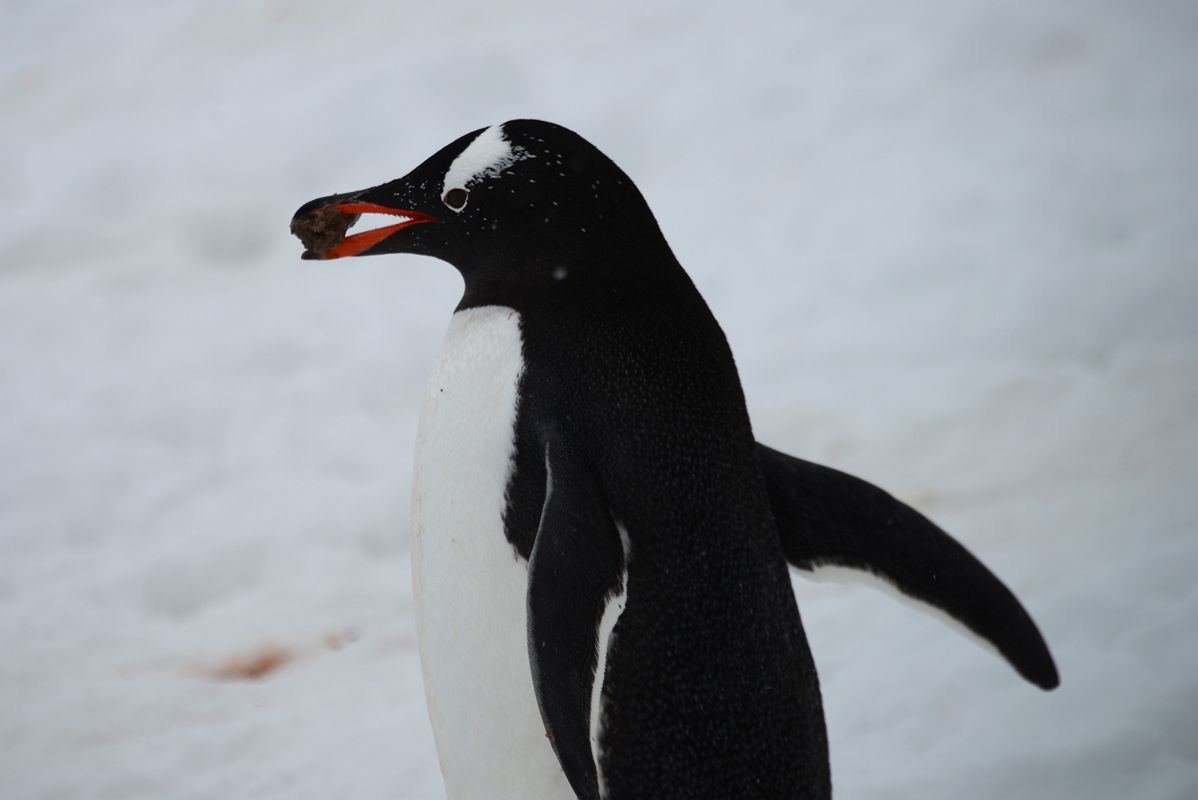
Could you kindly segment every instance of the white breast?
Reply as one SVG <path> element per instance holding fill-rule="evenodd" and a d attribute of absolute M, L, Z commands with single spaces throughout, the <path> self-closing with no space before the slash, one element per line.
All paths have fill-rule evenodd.
<path fill-rule="evenodd" d="M 415 607 L 427 701 L 449 800 L 570 798 L 574 797 L 547 739 L 534 696 L 527 652 L 526 619 L 527 566 L 504 537 L 502 515 L 506 504 L 505 493 L 513 462 L 518 380 L 523 368 L 519 315 L 512 309 L 494 306 L 455 312 L 425 398 L 417 438 L 413 502 L 413 568 Z"/>

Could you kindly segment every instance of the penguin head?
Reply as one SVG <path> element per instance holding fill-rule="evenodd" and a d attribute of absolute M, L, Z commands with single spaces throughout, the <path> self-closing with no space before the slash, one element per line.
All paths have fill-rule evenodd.
<path fill-rule="evenodd" d="M 349 256 L 410 253 L 437 257 L 455 266 L 470 284 L 550 285 L 617 277 L 631 262 L 645 263 L 645 248 L 668 248 L 649 208 L 633 182 L 612 161 L 582 137 L 556 124 L 533 120 L 516 120 L 471 132 L 450 143 L 404 177 L 363 190 L 319 198 L 303 205 L 293 216 L 292 231 L 305 243 L 304 259 L 331 259 Z M 363 214 L 390 216 L 383 226 L 345 236 Z"/>

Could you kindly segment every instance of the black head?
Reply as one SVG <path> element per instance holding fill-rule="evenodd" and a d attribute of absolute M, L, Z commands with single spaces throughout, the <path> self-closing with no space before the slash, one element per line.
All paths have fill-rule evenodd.
<path fill-rule="evenodd" d="M 308 247 L 303 257 L 323 259 L 391 253 L 415 253 L 447 260 L 464 275 L 468 295 L 492 288 L 551 291 L 555 288 L 605 281 L 644 280 L 658 263 L 671 270 L 677 266 L 645 201 L 631 180 L 605 155 L 574 132 L 549 122 L 517 120 L 468 133 L 443 148 L 406 176 L 368 189 L 316 199 L 302 206 L 293 217 L 292 229 Z M 374 213 L 403 218 L 396 223 L 342 238 L 359 215 Z"/>

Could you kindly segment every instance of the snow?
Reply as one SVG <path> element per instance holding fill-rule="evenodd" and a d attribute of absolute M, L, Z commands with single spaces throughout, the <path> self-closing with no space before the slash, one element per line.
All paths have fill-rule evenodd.
<path fill-rule="evenodd" d="M 1192 577 L 1198 560 L 1198 147 L 1198 10 L 1186 0 L 938 3 L 767 1 L 749 8 L 675 3 L 588 7 L 532 0 L 520 4 L 214 3 L 26 4 L 7 7 L 0 38 L 0 580 L 0 798 L 443 797 L 419 676 L 409 572 L 408 491 L 418 399 L 461 284 L 449 266 L 415 256 L 304 263 L 286 225 L 304 200 L 396 178 L 460 134 L 520 116 L 555 120 L 590 138 L 634 177 L 731 339 L 761 440 L 872 479 L 939 520 L 1010 584 L 1042 627 L 1061 668 L 1063 687 L 1047 695 L 1023 683 L 993 654 L 873 590 L 795 581 L 824 688 L 837 798 L 1177 798 L 1198 797 L 1198 590 Z"/>

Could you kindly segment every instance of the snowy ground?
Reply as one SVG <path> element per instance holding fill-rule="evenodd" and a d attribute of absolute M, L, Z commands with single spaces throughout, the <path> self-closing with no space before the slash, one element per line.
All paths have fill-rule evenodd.
<path fill-rule="evenodd" d="M 751 6 L 519 4 L 215 2 L 7 4 L 0 32 L 0 632 L 0 798 L 19 800 L 74 798 L 435 798 L 443 796 L 417 672 L 407 555 L 409 463 L 418 397 L 460 285 L 449 266 L 409 257 L 302 263 L 286 222 L 301 201 L 399 176 L 459 133 L 519 115 L 555 119 L 590 137 L 635 177 L 726 330 L 738 357 L 760 439 L 875 480 L 937 518 L 1006 579 L 1040 622 L 1062 670 L 1062 689 L 1043 695 L 974 643 L 874 591 L 796 581 L 823 682 L 837 798 L 1193 798 L 1198 796 L 1198 155 L 1198 10 L 1192 2 L 764 2 Z"/>

